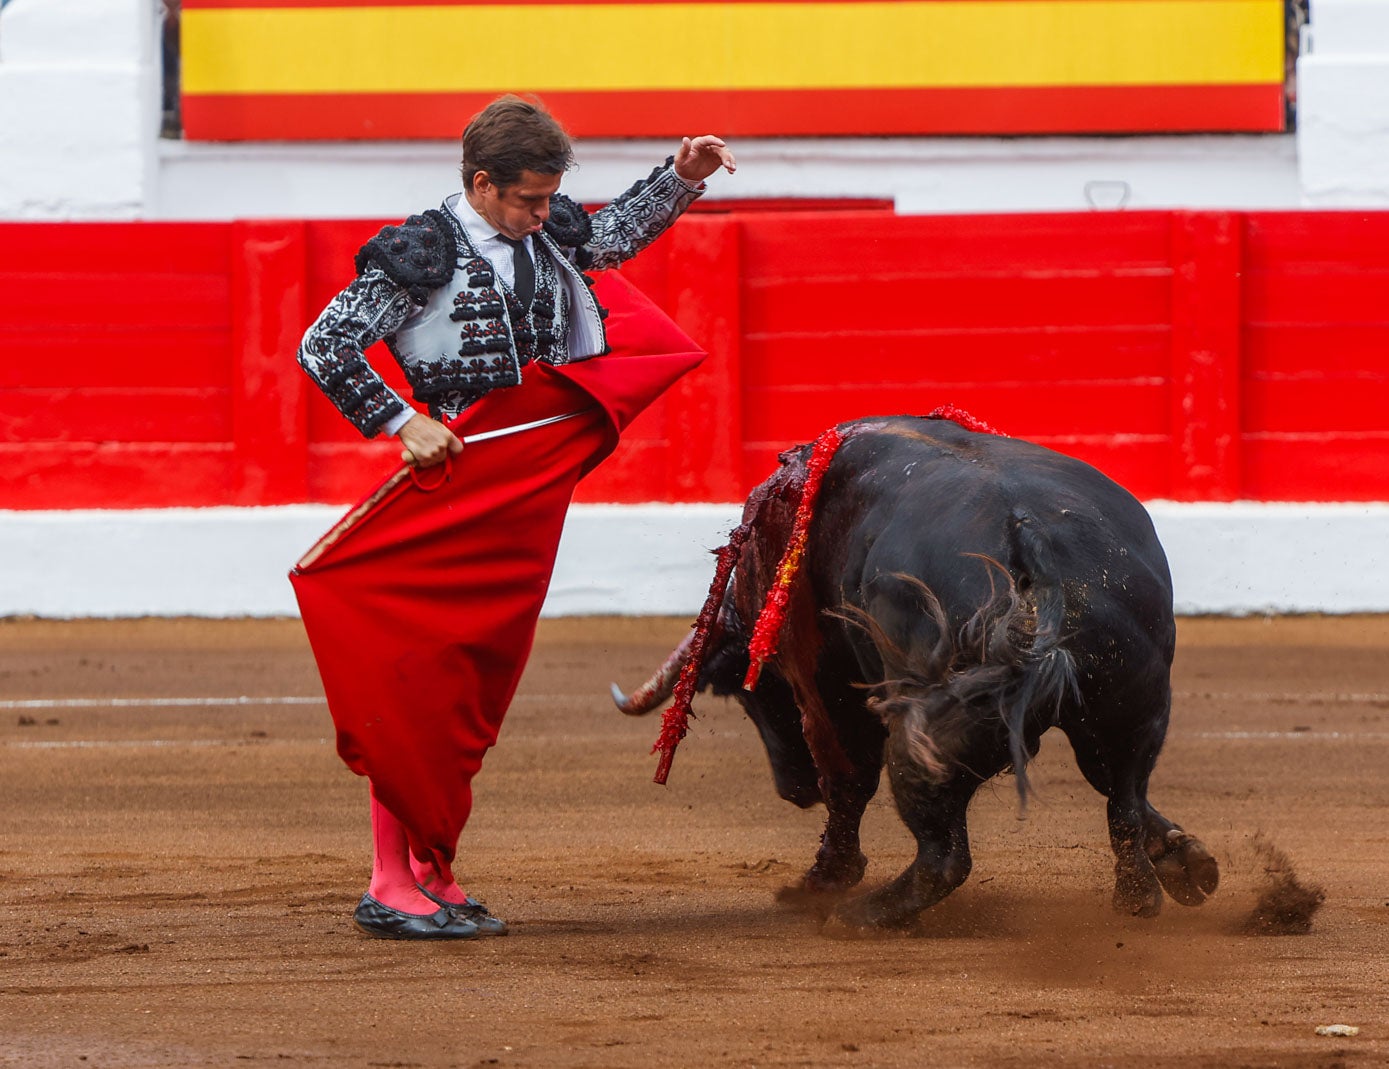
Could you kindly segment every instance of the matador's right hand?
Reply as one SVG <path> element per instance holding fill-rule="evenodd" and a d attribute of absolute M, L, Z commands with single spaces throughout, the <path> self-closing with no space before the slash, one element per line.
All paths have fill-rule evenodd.
<path fill-rule="evenodd" d="M 402 459 L 407 465 L 414 467 L 428 467 L 442 463 L 450 454 L 460 453 L 463 449 L 463 441 L 448 428 L 441 423 L 418 412 L 399 430 L 397 435 L 403 446 Z"/>

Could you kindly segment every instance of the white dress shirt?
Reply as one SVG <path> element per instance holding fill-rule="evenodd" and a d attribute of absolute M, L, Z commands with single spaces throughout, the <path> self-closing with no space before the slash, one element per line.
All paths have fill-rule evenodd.
<path fill-rule="evenodd" d="M 513 246 L 503 241 L 497 229 L 485 220 L 471 205 L 463 192 L 446 199 L 446 205 L 459 220 L 476 250 L 490 262 L 498 278 L 510 289 L 514 284 Z M 531 235 L 527 234 L 524 239 L 525 248 L 534 263 L 535 250 Z"/>
<path fill-rule="evenodd" d="M 515 277 L 513 246 L 501 240 L 500 232 L 489 223 L 471 206 L 463 192 L 447 197 L 444 203 L 459 221 L 476 251 L 488 260 L 499 280 L 509 288 L 514 285 Z M 407 409 L 386 421 L 381 427 L 384 434 L 394 436 L 416 414 L 416 410 L 407 404 Z M 523 239 L 526 249 L 534 263 L 535 247 L 530 234 Z"/>

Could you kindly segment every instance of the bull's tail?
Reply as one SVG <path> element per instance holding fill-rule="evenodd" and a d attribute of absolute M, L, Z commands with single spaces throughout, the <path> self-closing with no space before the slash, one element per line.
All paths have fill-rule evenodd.
<path fill-rule="evenodd" d="M 1065 699 L 1080 694 L 1073 654 L 1066 647 L 1064 592 L 1050 541 L 1032 514 L 1019 507 L 1011 515 L 1010 541 L 1019 581 L 1005 571 L 1011 591 L 1017 595 L 1020 581 L 1026 585 L 1019 597 L 1020 631 L 1030 634 L 1026 648 L 1018 649 L 1018 673 L 1014 684 L 1000 698 L 1000 710 L 1008 732 L 1010 751 L 1021 801 L 1025 806 L 1029 789 L 1026 766 L 1029 756 L 1025 739 L 1025 726 L 1030 713 L 1036 716 L 1046 728 L 1056 722 Z"/>
<path fill-rule="evenodd" d="M 869 702 L 890 727 L 897 727 L 913 764 L 929 779 L 941 782 L 959 766 L 967 738 L 984 720 L 996 723 L 1004 731 L 1021 802 L 1025 807 L 1030 790 L 1026 769 L 1030 755 L 1027 743 L 1029 719 L 1042 729 L 1054 723 L 1063 700 L 1078 691 L 1074 661 L 1064 644 L 1064 600 L 1050 545 L 1029 512 L 1014 510 L 1010 534 L 1016 576 L 992 557 L 976 557 L 994 578 L 991 596 L 956 630 L 936 596 L 920 579 L 902 574 L 892 577 L 914 589 L 922 610 L 933 618 L 938 639 L 932 650 L 907 652 L 892 642 L 879 622 L 860 610 L 842 614 L 870 634 L 885 664 L 899 670 L 873 688 L 879 694 Z"/>

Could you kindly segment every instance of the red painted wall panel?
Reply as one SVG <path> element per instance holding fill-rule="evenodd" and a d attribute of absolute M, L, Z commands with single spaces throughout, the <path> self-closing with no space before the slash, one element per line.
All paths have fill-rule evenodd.
<path fill-rule="evenodd" d="M 1253 324 L 1263 325 L 1352 323 L 1364 316 L 1375 314 L 1375 301 L 1389 291 L 1389 268 L 1351 260 L 1332 265 L 1321 263 L 1282 264 L 1275 270 L 1254 270 L 1248 279 L 1247 318 Z"/>
<path fill-rule="evenodd" d="M 1389 350 L 1389 321 L 1381 323 L 1295 323 L 1271 325 L 1245 325 L 1242 359 L 1245 372 L 1249 377 L 1280 376 L 1295 378 L 1366 375 L 1376 377 L 1389 373 L 1385 358 Z"/>
<path fill-rule="evenodd" d="M 230 390 L 234 370 L 228 325 L 185 328 L 160 322 L 104 329 L 99 325 L 76 331 L 71 324 L 56 325 L 50 321 L 9 326 L 4 323 L 4 305 L 0 305 L 0 342 L 4 347 L 4 358 L 0 360 L 0 389 L 68 389 L 79 383 L 83 388 L 130 388 L 159 387 L 197 389 L 212 386 Z"/>
<path fill-rule="evenodd" d="M 750 265 L 765 265 L 766 276 L 793 279 L 841 277 L 866 267 L 881 273 L 937 270 L 949 274 L 964 266 L 982 272 L 1014 272 L 1021 265 L 1040 271 L 1068 269 L 1091 273 L 1101 264 L 1120 263 L 1134 268 L 1167 269 L 1169 265 L 1169 213 L 1156 212 L 1017 215 L 933 215 L 888 217 L 875 213 L 827 211 L 810 216 L 763 215 L 750 211 L 740 216 L 744 226 L 742 243 Z"/>
<path fill-rule="evenodd" d="M 1268 213 L 1251 213 L 1245 220 L 1243 331 L 1241 355 L 1241 435 L 1244 470 L 1242 491 L 1251 498 L 1372 500 L 1389 498 L 1389 301 L 1389 212 Z"/>
<path fill-rule="evenodd" d="M 926 414 L 943 404 L 954 404 L 1011 435 L 1030 438 L 1049 435 L 1167 434 L 1168 427 L 1166 382 L 1140 386 L 1130 382 L 1085 382 L 1049 383 L 1025 387 L 1014 384 L 978 384 L 943 386 L 932 382 L 901 382 L 849 385 L 830 382 L 745 392 L 744 430 L 747 442 L 785 443 L 810 439 L 826 427 L 855 417 L 888 414 Z M 1046 403 L 1034 403 L 1040 389 Z"/>
<path fill-rule="evenodd" d="M 1389 469 L 1389 431 L 1366 434 L 1330 434 L 1319 432 L 1308 434 L 1246 434 L 1243 438 L 1243 495 L 1250 500 L 1291 501 L 1389 501 L 1385 474 Z"/>
<path fill-rule="evenodd" d="M 233 250 L 229 244 L 231 225 L 223 223 L 28 223 L 24 224 L 0 224 L 4 239 L 0 271 L 8 279 L 20 274 L 41 275 L 64 275 L 95 271 L 98 265 L 114 266 L 108 257 L 120 255 L 120 274 L 132 277 L 153 274 L 191 275 L 199 273 L 226 279 Z"/>
<path fill-rule="evenodd" d="M 1172 238 L 1167 213 L 897 218 L 887 225 L 855 215 L 745 221 L 744 378 L 745 487 L 759 480 L 784 442 L 811 437 L 831 421 L 884 412 L 927 412 L 951 402 L 1014 434 L 1041 440 L 1065 436 L 1061 447 L 1139 479 L 1145 494 L 1168 493 L 1164 444 L 1170 432 Z M 842 250 L 836 258 L 823 255 L 826 247 Z"/>
<path fill-rule="evenodd" d="M 14 448 L 9 460 L 18 479 L 35 460 L 34 443 L 89 443 L 109 456 L 127 443 L 213 443 L 228 438 L 234 363 L 230 342 L 230 227 L 220 224 L 18 224 L 4 226 L 0 246 L 0 393 L 0 443 Z M 43 480 L 61 501 L 69 491 L 85 504 L 99 504 L 110 488 L 70 485 L 52 473 Z M 0 505 L 13 499 L 8 487 L 3 487 Z"/>
<path fill-rule="evenodd" d="M 1170 498 L 1172 494 L 1169 474 L 1172 452 L 1171 436 L 1126 434 L 1118 435 L 1080 436 L 1064 435 L 1038 435 L 1032 439 L 1036 443 L 1078 458 L 1101 469 L 1141 499 Z"/>
<path fill-rule="evenodd" d="M 231 438 L 230 390 L 213 388 L 170 389 L 149 386 L 125 390 L 82 385 L 53 389 L 16 389 L 4 391 L 0 408 L 0 442 L 38 445 L 54 442 L 121 443 L 224 443 Z"/>
<path fill-rule="evenodd" d="M 1389 268 L 1389 211 L 1282 212 L 1250 212 L 1246 217 L 1246 230 L 1252 265 L 1271 270 L 1277 265 L 1320 264 L 1330 270 L 1344 270 L 1351 264 Z"/>
<path fill-rule="evenodd" d="M 745 328 L 754 333 L 774 332 L 778 326 L 797 327 L 810 312 L 818 330 L 836 332 L 853 330 L 870 320 L 874 328 L 889 331 L 924 328 L 970 328 L 982 330 L 1012 327 L 1039 327 L 1051 324 L 1090 326 L 1124 326 L 1149 322 L 1165 307 L 1167 278 L 1157 274 L 1097 274 L 1041 273 L 1025 278 L 1003 275 L 970 275 L 965 268 L 952 275 L 918 272 L 883 275 L 867 266 L 834 279 L 747 281 Z"/>
<path fill-rule="evenodd" d="M 1389 500 L 1389 220 L 1389 213 L 1091 213 L 1071 215 L 916 217 L 819 207 L 816 211 L 694 213 L 624 270 L 710 350 L 710 359 L 635 423 L 617 454 L 581 487 L 581 501 L 735 501 L 773 469 L 777 452 L 847 418 L 958 405 L 1004 430 L 1093 462 L 1145 499 Z M 353 500 L 396 463 L 396 442 L 365 442 L 304 379 L 292 357 L 306 323 L 350 276 L 352 255 L 382 221 L 277 221 L 227 224 L 6 224 L 0 235 L 0 508 L 137 507 Z M 402 391 L 404 380 L 383 350 L 377 364 Z"/>
<path fill-rule="evenodd" d="M 1243 405 L 1247 434 L 1259 434 L 1254 428 L 1276 428 L 1278 433 L 1336 435 L 1376 433 L 1384 430 L 1389 422 L 1389 374 L 1372 376 L 1322 376 L 1308 379 L 1292 378 L 1252 380 L 1246 383 Z"/>
<path fill-rule="evenodd" d="M 1170 328 L 1164 323 L 1117 326 L 1068 325 L 1029 329 L 1022 327 L 971 329 L 956 327 L 878 331 L 866 323 L 853 330 L 829 334 L 815 329 L 743 335 L 744 385 L 754 389 L 792 381 L 808 366 L 833 368 L 860 381 L 889 382 L 913 369 L 934 383 L 1015 382 L 1028 384 L 1090 378 L 1143 380 L 1166 377 L 1170 368 Z"/>

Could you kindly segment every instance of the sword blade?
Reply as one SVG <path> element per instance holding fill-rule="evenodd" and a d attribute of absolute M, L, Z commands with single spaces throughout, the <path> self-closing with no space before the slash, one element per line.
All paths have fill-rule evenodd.
<path fill-rule="evenodd" d="M 564 414 L 545 418 L 529 422 L 477 433 L 465 436 L 461 439 L 465 445 L 508 436 L 567 420 L 592 411 L 591 407 Z"/>

